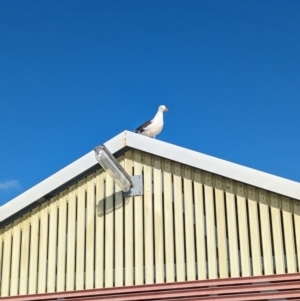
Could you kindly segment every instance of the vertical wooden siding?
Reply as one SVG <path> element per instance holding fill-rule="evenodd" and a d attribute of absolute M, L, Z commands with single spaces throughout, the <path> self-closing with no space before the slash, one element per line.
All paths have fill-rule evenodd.
<path fill-rule="evenodd" d="M 250 186 L 146 153 L 131 150 L 118 159 L 129 174 L 144 174 L 144 195 L 124 199 L 120 190 L 102 170 L 98 170 L 6 226 L 0 230 L 0 248 L 1 294 L 3 296 L 95 288 L 192 280 L 299 272 L 300 255 L 300 202 Z"/>

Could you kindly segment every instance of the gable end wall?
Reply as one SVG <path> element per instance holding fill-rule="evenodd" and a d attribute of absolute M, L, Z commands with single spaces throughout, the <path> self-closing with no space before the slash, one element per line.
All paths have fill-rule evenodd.
<path fill-rule="evenodd" d="M 129 174 L 144 175 L 144 195 L 124 199 L 120 190 L 102 170 L 97 170 L 9 224 L 0 230 L 1 296 L 130 285 L 258 275 L 266 275 L 299 272 L 300 228 L 300 202 L 286 197 L 165 159 L 135 150 L 131 150 L 118 159 Z"/>

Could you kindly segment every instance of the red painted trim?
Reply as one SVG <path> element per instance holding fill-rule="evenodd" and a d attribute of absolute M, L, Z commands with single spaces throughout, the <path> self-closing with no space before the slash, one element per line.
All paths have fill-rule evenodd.
<path fill-rule="evenodd" d="M 66 300 L 74 300 L 78 301 L 83 300 L 120 300 L 124 301 L 143 300 L 166 300 L 170 301 L 175 300 L 243 300 L 263 300 L 277 298 L 291 298 L 300 297 L 300 273 L 262 276 L 229 278 L 210 280 L 203 280 L 180 282 L 157 284 L 128 286 L 109 288 L 70 291 L 53 293 L 35 294 L 19 296 L 2 297 L 0 300 L 31 301 L 52 301 L 61 299 Z"/>

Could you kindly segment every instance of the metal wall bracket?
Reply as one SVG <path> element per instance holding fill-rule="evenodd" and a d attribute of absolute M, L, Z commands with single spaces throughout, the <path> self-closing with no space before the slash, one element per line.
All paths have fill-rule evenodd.
<path fill-rule="evenodd" d="M 135 175 L 137 176 L 132 176 L 130 177 L 133 186 L 131 188 L 128 192 L 123 192 L 123 196 L 125 197 L 129 197 L 134 196 L 143 195 L 143 176 L 141 175 Z"/>

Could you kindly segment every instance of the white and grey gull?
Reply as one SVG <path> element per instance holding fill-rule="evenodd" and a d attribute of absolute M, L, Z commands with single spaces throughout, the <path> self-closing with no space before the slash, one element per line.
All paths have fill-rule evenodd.
<path fill-rule="evenodd" d="M 163 113 L 168 111 L 168 109 L 163 105 L 159 106 L 159 107 L 157 112 L 153 119 L 150 120 L 144 123 L 135 130 L 135 133 L 138 133 L 146 136 L 155 138 L 158 134 L 162 131 L 164 123 L 163 118 Z"/>

